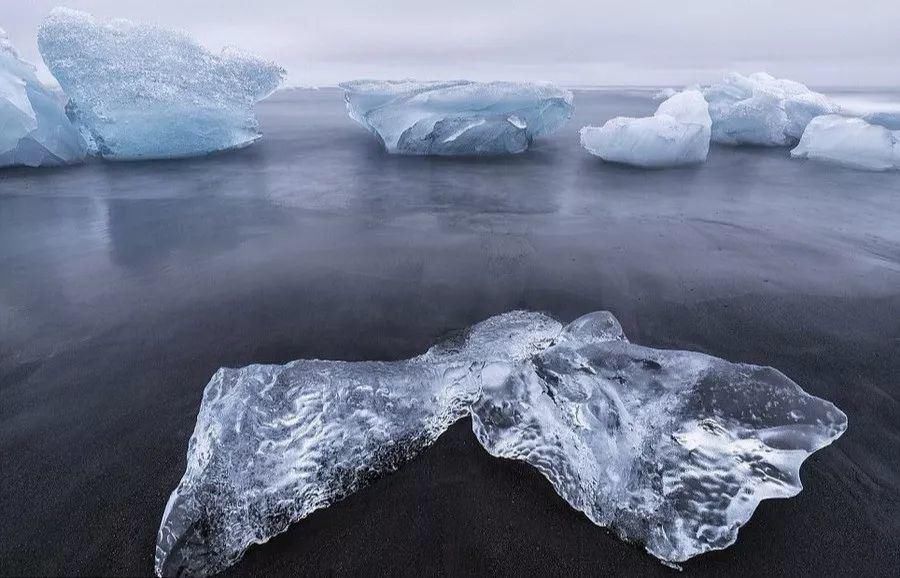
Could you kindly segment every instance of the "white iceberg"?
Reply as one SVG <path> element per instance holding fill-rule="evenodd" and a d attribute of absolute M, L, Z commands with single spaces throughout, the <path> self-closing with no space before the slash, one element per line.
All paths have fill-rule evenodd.
<path fill-rule="evenodd" d="M 476 324 L 466 335 L 437 345 L 418 357 L 398 362 L 344 362 L 311 360 L 219 370 L 208 383 L 188 450 L 186 473 L 166 505 L 157 540 L 155 570 L 158 575 L 203 575 L 218 572 L 235 562 L 250 545 L 267 541 L 296 521 L 356 491 L 373 478 L 393 470 L 434 441 L 450 424 L 471 412 L 474 431 L 485 448 L 494 455 L 526 461 L 542 471 L 562 497 L 596 523 L 611 527 L 626 539 L 642 542 L 655 557 L 675 562 L 707 550 L 728 546 L 761 499 L 791 496 L 800 491 L 799 467 L 807 456 L 837 438 L 846 429 L 846 416 L 830 403 L 811 396 L 775 369 L 731 363 L 702 354 L 650 349 L 628 343 L 616 319 L 607 312 L 588 314 L 565 327 L 541 313 L 511 312 Z"/>
<path fill-rule="evenodd" d="M 643 118 L 616 117 L 608 121 L 601 127 L 583 127 L 580 132 L 582 146 L 593 154 L 607 161 L 627 164 L 647 168 L 658 168 L 700 163 L 706 160 L 710 144 L 711 122 L 707 104 L 702 94 L 696 90 L 687 90 L 671 96 L 660 105 L 654 116 Z"/>
<path fill-rule="evenodd" d="M 392 81 L 358 80 L 341 84 L 350 117 L 376 135 L 388 152 L 413 155 L 489 155 L 520 153 L 527 149 L 535 137 L 551 133 L 561 127 L 571 116 L 574 110 L 572 93 L 547 83 L 444 81 L 421 82 L 412 80 Z"/>
<path fill-rule="evenodd" d="M 827 115 L 814 118 L 807 127 L 797 147 L 790 152 L 793 158 L 807 158 L 859 169 L 876 171 L 895 170 L 900 169 L 900 130 L 893 131 L 879 125 L 871 124 L 865 120 L 837 115 Z"/>
<path fill-rule="evenodd" d="M 282 81 L 285 72 L 277 65 L 227 49 L 220 54 L 212 54 L 185 34 L 123 20 L 100 23 L 88 14 L 65 8 L 55 8 L 41 25 L 38 36 L 39 48 L 45 62 L 69 98 L 68 114 L 87 141 L 92 154 L 105 158 L 123 160 L 185 157 L 247 146 L 259 138 L 258 124 L 253 113 L 254 104 L 274 91 Z"/>
<path fill-rule="evenodd" d="M 85 157 L 85 144 L 65 114 L 63 101 L 48 89 L 37 79 L 34 66 L 22 60 L 8 39 L 7 33 L 0 28 L 0 167 L 22 165 L 35 167 L 61 165 L 79 162 Z"/>
<path fill-rule="evenodd" d="M 823 94 L 812 91 L 800 83 L 785 79 L 777 79 L 766 73 L 755 73 L 747 77 L 732 72 L 725 75 L 723 82 L 704 88 L 703 93 L 709 104 L 709 110 L 712 121 L 712 142 L 735 145 L 784 146 L 796 144 L 807 125 L 814 117 L 839 112 L 839 107 Z"/>

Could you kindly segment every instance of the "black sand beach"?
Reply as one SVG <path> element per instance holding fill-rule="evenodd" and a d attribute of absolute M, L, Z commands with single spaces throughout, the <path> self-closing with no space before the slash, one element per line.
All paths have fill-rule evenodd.
<path fill-rule="evenodd" d="M 793 499 L 764 502 L 732 548 L 690 560 L 684 571 L 704 575 L 896 575 L 900 562 L 900 186 L 897 174 L 872 174 L 788 159 L 787 150 L 713 148 L 706 166 L 647 172 L 602 164 L 578 147 L 577 128 L 620 114 L 645 115 L 656 107 L 645 92 L 577 92 L 575 117 L 568 127 L 519 157 L 485 160 L 400 158 L 384 155 L 372 136 L 346 118 L 338 91 L 285 92 L 259 106 L 264 139 L 243 151 L 184 161 L 89 165 L 57 170 L 9 170 L 0 174 L 0 575 L 150 575 L 157 531 L 166 500 L 185 470 L 185 454 L 205 384 L 217 368 L 298 359 L 393 360 L 415 355 L 447 334 L 512 308 L 544 311 L 566 322 L 594 309 L 613 311 L 634 343 L 706 352 L 729 360 L 775 366 L 812 394 L 832 401 L 849 416 L 849 430 L 833 445 L 812 456 L 801 470 L 805 490 Z M 410 464 L 327 510 L 317 512 L 266 545 L 255 547 L 227 573 L 238 575 L 575 575 L 672 573 L 637 547 L 623 543 L 567 506 L 537 472 L 522 464 L 488 458 L 463 420 Z"/>

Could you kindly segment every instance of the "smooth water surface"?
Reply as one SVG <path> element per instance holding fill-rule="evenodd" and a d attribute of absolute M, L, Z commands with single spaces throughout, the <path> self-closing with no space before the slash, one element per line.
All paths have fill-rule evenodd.
<path fill-rule="evenodd" d="M 737 574 L 817 572 L 890 574 L 898 566 L 900 543 L 900 174 L 868 173 L 790 159 L 786 149 L 712 148 L 705 166 L 650 172 L 605 164 L 579 147 L 578 128 L 618 115 L 647 116 L 658 106 L 642 91 L 578 91 L 573 121 L 520 156 L 488 159 L 409 158 L 386 155 L 374 137 L 348 119 L 338 90 L 281 92 L 258 106 L 264 138 L 249 149 L 191 160 L 133 163 L 95 163 L 55 170 L 0 171 L 0 556 L 0 574 L 150 574 L 155 537 L 167 496 L 180 478 L 203 387 L 218 367 L 306 359 L 394 360 L 414 355 L 442 337 L 492 315 L 518 308 L 547 312 L 564 321 L 601 308 L 614 312 L 631 338 L 644 345 L 697 350 L 734 361 L 776 366 L 812 394 L 830 400 L 849 415 L 850 429 L 836 444 L 808 460 L 802 472 L 805 490 L 794 500 L 765 502 L 731 549 L 689 561 L 688 570 Z M 468 424 L 459 424 L 407 468 L 328 510 L 315 514 L 269 544 L 252 550 L 234 573 L 304 574 L 380 572 L 384 574 L 652 572 L 666 569 L 570 510 L 543 479 L 516 464 L 490 460 L 473 439 Z"/>

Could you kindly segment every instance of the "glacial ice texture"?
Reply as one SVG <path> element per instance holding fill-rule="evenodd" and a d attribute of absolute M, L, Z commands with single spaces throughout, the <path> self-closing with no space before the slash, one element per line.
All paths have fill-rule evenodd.
<path fill-rule="evenodd" d="M 166 506 L 158 536 L 155 568 L 158 575 L 204 575 L 218 572 L 235 562 L 249 545 L 265 542 L 293 522 L 354 492 L 375 476 L 392 471 L 435 440 L 450 424 L 471 412 L 476 437 L 492 455 L 523 460 L 538 468 L 573 507 L 665 560 L 680 561 L 706 550 L 728 546 L 761 499 L 794 495 L 800 491 L 799 468 L 806 456 L 837 438 L 846 429 L 846 417 L 830 403 L 811 396 L 774 369 L 735 364 L 701 354 L 650 349 L 628 343 L 615 317 L 605 312 L 588 314 L 565 327 L 541 313 L 514 312 L 493 317 L 407 361 L 385 362 L 295 361 L 283 366 L 261 365 L 219 370 L 208 383 L 188 451 L 186 472 Z"/>
<path fill-rule="evenodd" d="M 572 93 L 546 83 L 443 81 L 421 82 L 412 80 L 396 81 L 358 80 L 341 84 L 349 116 L 377 136 L 388 152 L 412 155 L 494 155 L 519 153 L 527 149 L 534 138 L 557 130 L 570 118 L 574 110 Z"/>
<path fill-rule="evenodd" d="M 473 327 L 466 337 L 439 344 L 417 358 L 394 362 L 350 362 L 299 360 L 283 366 L 254 365 L 238 369 L 220 369 L 207 385 L 189 448 L 186 473 L 168 501 L 158 536 L 155 566 L 158 575 L 203 575 L 218 572 L 235 562 L 250 544 L 262 543 L 310 513 L 354 492 L 375 476 L 393 470 L 434 441 L 448 426 L 463 416 L 482 389 L 481 382 L 496 373 L 495 365 L 503 367 L 528 357 L 547 344 L 562 329 L 557 321 L 534 313 L 511 313 L 494 317 Z"/>
<path fill-rule="evenodd" d="M 808 125 L 798 146 L 790 152 L 793 158 L 807 158 L 831 163 L 852 168 L 875 171 L 900 170 L 900 130 L 890 130 L 882 126 L 870 123 L 860 118 L 853 118 L 836 115 L 824 115 L 816 118 Z"/>
<path fill-rule="evenodd" d="M 642 118 L 617 117 L 607 121 L 602 127 L 584 126 L 580 132 L 582 146 L 591 153 L 609 162 L 615 162 L 646 168 L 660 168 L 700 163 L 706 160 L 710 144 L 711 122 L 707 104 L 702 94 L 696 90 L 687 90 L 671 96 L 660 105 L 654 116 Z"/>
<path fill-rule="evenodd" d="M 21 59 L 9 40 L 5 31 L 0 28 L 0 167 L 20 165 L 36 167 L 60 165 L 80 162 L 85 157 L 85 145 L 78 132 L 66 116 L 62 99 L 43 86 L 36 76 L 34 67 Z"/>
<path fill-rule="evenodd" d="M 538 469 L 569 504 L 597 524 L 611 528 L 623 539 L 640 543 L 654 556 L 669 562 L 682 561 L 706 551 L 729 546 L 762 499 L 795 496 L 801 489 L 799 469 L 806 456 L 836 439 L 846 428 L 846 416 L 831 403 L 808 395 L 783 374 L 771 368 L 733 363 L 698 353 L 652 349 L 629 343 L 615 318 L 607 312 L 588 314 L 569 325 L 552 346 L 521 364 L 502 382 L 485 383 L 484 395 L 472 407 L 474 432 L 491 455 L 525 461 Z"/>
<path fill-rule="evenodd" d="M 734 145 L 783 146 L 796 145 L 807 125 L 814 117 L 839 112 L 839 107 L 824 95 L 810 90 L 803 84 L 785 79 L 777 79 L 766 73 L 755 73 L 746 77 L 736 73 L 727 73 L 722 82 L 703 89 L 703 93 L 709 104 L 709 112 L 712 119 L 712 142 Z"/>
<path fill-rule="evenodd" d="M 228 49 L 219 54 L 210 53 L 185 34 L 123 20 L 100 23 L 88 14 L 65 8 L 55 8 L 41 25 L 38 36 L 39 48 L 45 62 L 69 98 L 67 112 L 86 140 L 92 154 L 110 159 L 125 160 L 186 157 L 246 146 L 261 137 L 252 108 L 255 103 L 273 92 L 282 81 L 284 71 L 277 65 Z"/>

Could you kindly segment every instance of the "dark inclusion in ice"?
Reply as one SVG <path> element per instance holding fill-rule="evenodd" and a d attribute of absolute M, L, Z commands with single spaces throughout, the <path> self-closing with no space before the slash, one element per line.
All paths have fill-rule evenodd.
<path fill-rule="evenodd" d="M 250 545 L 267 541 L 294 522 L 356 491 L 372 478 L 395 469 L 433 441 L 452 423 L 470 413 L 478 440 L 492 455 L 526 461 L 543 473 L 562 497 L 598 525 L 609 527 L 625 539 L 639 542 L 662 561 L 675 562 L 730 545 L 762 499 L 793 496 L 801 490 L 799 467 L 808 455 L 833 441 L 847 428 L 846 416 L 831 403 L 809 395 L 775 369 L 729 362 L 698 353 L 652 349 L 628 343 L 615 317 L 605 312 L 587 314 L 565 327 L 541 313 L 515 312 L 494 317 L 473 327 L 464 338 L 437 345 L 419 357 L 397 362 L 296 361 L 283 366 L 261 365 L 219 370 L 208 384 L 188 452 L 187 471 L 167 504 L 158 537 L 155 572 L 160 575 L 217 573 L 235 562 Z"/>

